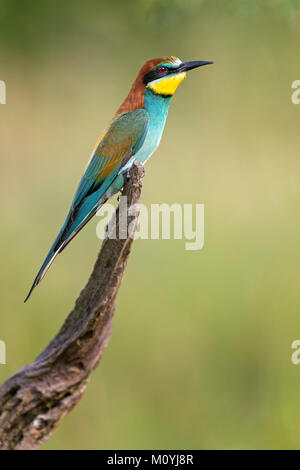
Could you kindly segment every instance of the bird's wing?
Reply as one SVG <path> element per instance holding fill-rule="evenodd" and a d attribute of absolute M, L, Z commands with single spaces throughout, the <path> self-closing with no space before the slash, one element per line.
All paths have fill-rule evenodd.
<path fill-rule="evenodd" d="M 81 204 L 82 200 L 99 189 L 103 185 L 105 181 L 111 181 L 118 171 L 141 146 L 144 140 L 147 128 L 149 116 L 145 110 L 141 109 L 123 114 L 112 121 L 111 125 L 107 132 L 98 145 L 94 152 L 77 190 L 71 207 L 74 209 Z M 106 184 L 105 187 L 110 186 Z"/>
<path fill-rule="evenodd" d="M 125 113 L 113 120 L 108 130 L 97 146 L 94 152 L 77 190 L 74 197 L 70 211 L 65 223 L 65 229 L 68 228 L 68 237 L 90 213 L 93 209 L 97 210 L 98 203 L 118 174 L 121 167 L 125 165 L 132 156 L 136 153 L 143 143 L 147 129 L 149 117 L 147 112 L 143 109 L 139 109 L 128 113 Z"/>
<path fill-rule="evenodd" d="M 35 286 L 41 281 L 57 254 L 62 251 L 71 240 L 91 218 L 96 212 L 99 206 L 99 202 L 117 176 L 120 169 L 139 149 L 143 144 L 147 130 L 149 118 L 148 113 L 143 109 L 139 109 L 134 111 L 122 114 L 113 120 L 108 130 L 95 149 L 76 192 L 68 215 L 38 274 L 35 279 L 32 287 L 26 299 L 27 300 Z"/>

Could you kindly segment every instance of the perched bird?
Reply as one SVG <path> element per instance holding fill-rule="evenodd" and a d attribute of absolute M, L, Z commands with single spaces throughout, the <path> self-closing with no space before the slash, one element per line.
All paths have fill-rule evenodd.
<path fill-rule="evenodd" d="M 67 217 L 43 264 L 34 281 L 25 301 L 29 298 L 34 288 L 39 284 L 55 258 L 94 215 L 97 211 L 112 195 L 121 190 L 126 182 L 128 171 L 135 160 L 145 164 L 159 145 L 164 128 L 171 99 L 177 88 L 186 76 L 186 72 L 197 67 L 213 63 L 209 61 L 199 61 L 183 62 L 175 57 L 164 57 L 149 60 L 143 65 L 126 98 L 119 108 L 113 119 L 103 135 L 98 139 L 84 174 L 80 182 Z"/>

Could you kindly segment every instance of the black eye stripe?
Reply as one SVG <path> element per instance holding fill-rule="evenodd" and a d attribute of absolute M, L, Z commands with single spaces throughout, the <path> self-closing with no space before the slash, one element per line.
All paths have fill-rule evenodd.
<path fill-rule="evenodd" d="M 144 85 L 146 85 L 150 82 L 157 79 L 161 78 L 171 73 L 173 73 L 177 71 L 177 69 L 171 68 L 165 67 L 167 66 L 159 66 L 158 68 L 144 75 L 143 80 Z M 160 68 L 162 67 L 166 70 L 160 72 L 159 68 Z"/>

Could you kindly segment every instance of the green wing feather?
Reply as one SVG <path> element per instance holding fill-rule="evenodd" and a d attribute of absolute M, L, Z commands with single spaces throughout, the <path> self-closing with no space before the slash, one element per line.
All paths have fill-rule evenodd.
<path fill-rule="evenodd" d="M 98 145 L 83 176 L 76 193 L 73 202 L 72 207 L 76 207 L 88 195 L 98 190 L 106 179 L 116 173 L 122 163 L 125 164 L 132 155 L 134 155 L 141 146 L 144 140 L 148 123 L 148 114 L 143 108 L 135 111 L 123 114 L 113 120 L 107 132 Z"/>

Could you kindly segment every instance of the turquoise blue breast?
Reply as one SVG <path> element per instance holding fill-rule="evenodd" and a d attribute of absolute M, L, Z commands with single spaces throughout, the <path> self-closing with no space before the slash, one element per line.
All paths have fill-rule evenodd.
<path fill-rule="evenodd" d="M 168 113 L 171 97 L 164 97 L 155 94 L 146 88 L 145 95 L 144 107 L 149 115 L 149 124 L 147 133 L 143 145 L 129 162 L 122 169 L 122 173 L 130 167 L 133 161 L 139 161 L 144 165 L 157 148 L 160 142 Z"/>
<path fill-rule="evenodd" d="M 171 97 L 164 97 L 155 94 L 146 88 L 144 106 L 149 115 L 149 123 L 147 133 L 143 145 L 121 170 L 119 175 L 113 183 L 111 190 L 111 193 L 107 194 L 109 198 L 116 191 L 120 190 L 123 186 L 125 182 L 123 175 L 131 166 L 134 161 L 139 161 L 144 165 L 157 148 L 160 142 L 168 113 Z"/>
<path fill-rule="evenodd" d="M 149 90 L 146 90 L 145 95 L 144 109 L 148 112 L 149 116 L 149 125 L 147 133 L 143 145 L 140 149 L 135 155 L 134 159 L 143 163 L 143 164 L 147 161 L 157 148 L 160 142 L 168 113 L 169 106 L 171 97 L 166 98 L 155 94 Z"/>

